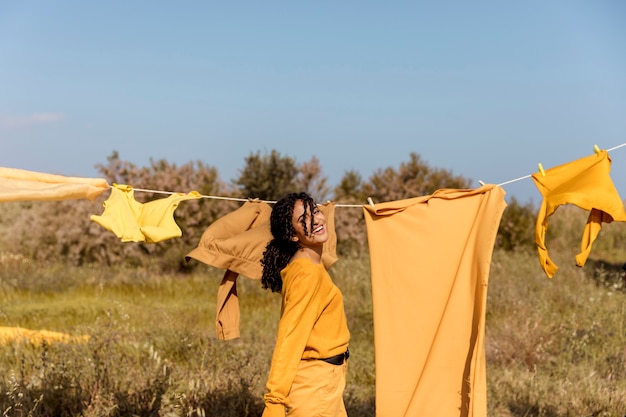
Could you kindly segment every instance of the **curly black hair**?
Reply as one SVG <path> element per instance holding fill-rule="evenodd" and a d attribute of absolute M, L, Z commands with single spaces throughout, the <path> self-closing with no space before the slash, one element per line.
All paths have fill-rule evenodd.
<path fill-rule="evenodd" d="M 302 200 L 305 210 L 305 214 L 309 212 L 310 225 L 306 224 L 306 216 L 303 216 L 301 221 L 306 235 L 313 230 L 314 222 L 314 218 L 313 213 L 315 212 L 316 204 L 312 197 L 304 192 L 298 193 L 290 193 L 275 203 L 270 218 L 270 227 L 273 238 L 267 245 L 261 261 L 263 268 L 261 282 L 264 289 L 269 289 L 273 292 L 281 293 L 282 287 L 281 269 L 284 269 L 301 246 L 291 238 L 295 235 L 295 230 L 292 224 L 294 206 L 296 201 Z"/>

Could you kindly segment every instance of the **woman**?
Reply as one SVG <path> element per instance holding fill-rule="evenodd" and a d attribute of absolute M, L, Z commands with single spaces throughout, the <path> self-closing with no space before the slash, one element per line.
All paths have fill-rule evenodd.
<path fill-rule="evenodd" d="M 262 260 L 263 269 L 262 282 L 263 288 L 282 293 L 281 314 L 265 399 L 264 417 L 278 417 L 347 416 L 343 401 L 348 352 L 349 334 L 345 314 L 342 294 L 332 281 L 321 261 L 323 244 L 329 239 L 325 216 L 307 193 L 291 193 L 276 203 L 272 211 L 270 220 L 272 239 L 268 244 Z"/>

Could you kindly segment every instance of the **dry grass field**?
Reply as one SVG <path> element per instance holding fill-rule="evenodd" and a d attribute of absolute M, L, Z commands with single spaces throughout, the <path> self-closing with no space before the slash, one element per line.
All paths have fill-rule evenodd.
<path fill-rule="evenodd" d="M 0 259 L 0 326 L 17 326 L 90 336 L 87 343 L 52 343 L 48 344 L 8 343 L 0 346 L 0 410 L 3 416 L 208 416 L 231 417 L 261 416 L 262 400 L 279 314 L 280 296 L 261 290 L 259 282 L 240 277 L 238 286 L 241 309 L 241 339 L 220 342 L 215 336 L 215 302 L 222 271 L 203 266 L 186 275 L 166 274 L 138 268 L 38 264 L 18 254 L 4 252 Z M 540 270 L 535 251 L 493 252 L 487 308 L 486 341 L 489 416 L 616 416 L 626 416 L 626 294 L 620 266 L 626 261 L 625 230 L 623 223 L 605 226 L 584 269 L 573 265 L 585 218 L 566 210 L 550 224 L 548 246 L 560 269 L 551 280 Z M 350 417 L 375 417 L 375 373 L 369 261 L 367 254 L 340 260 L 330 271 L 343 292 L 352 338 L 346 403 Z"/>

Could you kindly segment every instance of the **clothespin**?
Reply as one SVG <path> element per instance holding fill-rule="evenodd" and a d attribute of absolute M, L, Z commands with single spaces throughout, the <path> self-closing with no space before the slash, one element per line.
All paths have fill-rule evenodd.
<path fill-rule="evenodd" d="M 538 168 L 542 175 L 543 176 L 545 177 L 545 171 L 542 164 L 540 163 L 538 163 Z"/>
<path fill-rule="evenodd" d="M 486 183 L 481 180 L 478 180 L 478 183 L 482 186 L 486 185 L 484 184 Z"/>
<path fill-rule="evenodd" d="M 600 152 L 600 150 L 597 144 L 594 144 L 594 152 L 597 154 L 601 153 Z"/>
<path fill-rule="evenodd" d="M 367 200 L 371 207 L 374 207 L 374 203 L 371 197 L 368 197 Z"/>

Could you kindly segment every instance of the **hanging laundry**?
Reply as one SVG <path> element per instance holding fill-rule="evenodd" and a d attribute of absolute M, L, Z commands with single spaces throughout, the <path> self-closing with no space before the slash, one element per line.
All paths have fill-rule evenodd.
<path fill-rule="evenodd" d="M 230 269 L 253 279 L 260 279 L 262 271 L 260 260 L 266 244 L 272 236 L 269 227 L 269 221 L 271 210 L 270 205 L 264 202 L 253 200 L 246 202 L 238 209 L 218 219 L 210 225 L 204 232 L 197 247 L 187 254 L 186 259 L 192 258 L 211 266 L 223 269 Z"/>
<path fill-rule="evenodd" d="M 113 184 L 109 198 L 103 203 L 104 211 L 102 215 L 91 215 L 90 219 L 113 233 L 124 242 L 132 241 L 137 242 L 155 243 L 182 236 L 182 232 L 173 217 L 175 210 L 181 201 L 202 198 L 196 190 L 186 194 L 182 193 L 173 194 L 165 198 L 155 200 L 145 203 L 140 203 L 135 200 L 132 186 Z"/>
<path fill-rule="evenodd" d="M 269 204 L 256 200 L 249 200 L 236 210 L 218 219 L 205 230 L 197 247 L 187 254 L 186 260 L 194 259 L 211 266 L 226 270 L 218 290 L 216 317 L 216 331 L 218 339 L 227 340 L 240 337 L 239 321 L 240 317 L 239 303 L 237 293 L 236 281 L 239 274 L 251 279 L 260 280 L 262 275 L 261 260 L 267 244 L 272 238 L 270 227 L 271 208 Z M 324 244 L 322 258 L 324 265 L 328 268 L 337 261 L 336 250 L 337 241 L 334 224 L 335 203 L 319 205 L 320 210 L 326 215 L 329 240 Z"/>
<path fill-rule="evenodd" d="M 609 223 L 613 221 L 626 221 L 626 213 L 623 202 L 616 189 L 610 176 L 611 160 L 606 150 L 600 150 L 595 154 L 544 171 L 545 175 L 538 173 L 532 174 L 532 179 L 543 197 L 536 222 L 535 237 L 540 265 L 548 277 L 552 278 L 558 268 L 549 256 L 545 241 L 548 224 L 548 219 L 561 205 L 572 204 L 590 212 L 582 237 L 580 253 L 576 255 L 576 265 L 580 267 L 584 266 L 589 255 L 593 244 L 602 228 L 602 223 Z"/>
<path fill-rule="evenodd" d="M 93 200 L 110 188 L 105 179 L 91 178 L 69 177 L 11 168 L 0 167 L 0 202 L 23 201 L 33 201 L 37 200 L 48 201 L 54 201 L 74 199 L 86 199 Z"/>
<path fill-rule="evenodd" d="M 494 185 L 487 185 L 475 190 L 441 189 L 432 195 L 363 207 L 370 251 L 376 371 L 376 415 L 381 416 L 446 416 L 481 417 L 487 415 L 486 399 L 486 369 L 484 343 L 486 297 L 491 257 L 501 216 L 506 206 L 504 189 Z"/>
<path fill-rule="evenodd" d="M 7 344 L 11 342 L 17 342 L 19 343 L 28 342 L 38 346 L 45 342 L 46 343 L 87 343 L 90 337 L 86 335 L 74 336 L 64 333 L 45 330 L 32 330 L 19 327 L 0 327 L 0 345 Z"/>

